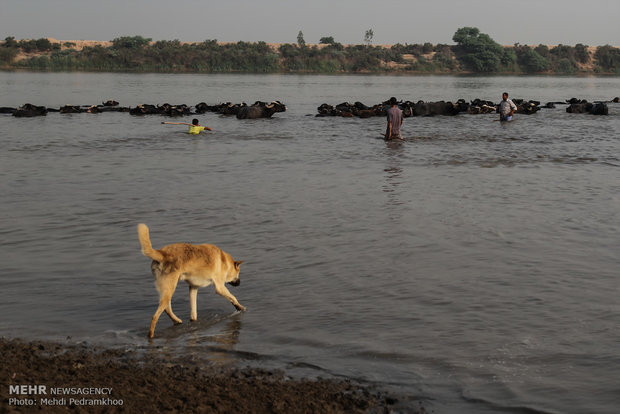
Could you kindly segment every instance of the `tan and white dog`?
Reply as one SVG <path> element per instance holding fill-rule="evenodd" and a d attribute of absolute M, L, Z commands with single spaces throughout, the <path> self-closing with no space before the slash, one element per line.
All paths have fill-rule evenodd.
<path fill-rule="evenodd" d="M 240 283 L 239 276 L 241 261 L 234 261 L 230 254 L 223 251 L 215 245 L 207 244 L 196 245 L 187 243 L 178 243 L 167 245 L 160 249 L 153 249 L 150 239 L 148 227 L 144 224 L 138 224 L 138 234 L 143 254 L 153 260 L 151 268 L 160 297 L 159 305 L 152 319 L 149 332 L 149 338 L 153 338 L 155 327 L 160 316 L 164 310 L 175 323 L 179 324 L 183 322 L 172 312 L 171 299 L 180 279 L 189 283 L 191 315 L 190 320 L 197 321 L 197 306 L 196 301 L 198 288 L 214 284 L 217 293 L 229 300 L 237 310 L 246 310 L 225 286 L 226 282 L 237 287 Z"/>

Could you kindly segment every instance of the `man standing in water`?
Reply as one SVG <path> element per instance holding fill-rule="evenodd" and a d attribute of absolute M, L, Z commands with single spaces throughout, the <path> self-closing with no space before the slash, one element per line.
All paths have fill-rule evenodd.
<path fill-rule="evenodd" d="M 400 129 L 403 122 L 403 116 L 402 111 L 398 107 L 396 98 L 392 97 L 389 101 L 390 108 L 387 111 L 387 128 L 385 136 L 385 140 L 399 139 L 403 140 Z"/>
<path fill-rule="evenodd" d="M 516 105 L 511 101 L 513 100 L 508 99 L 508 93 L 504 92 L 502 96 L 502 102 L 500 102 L 499 107 L 500 117 L 500 121 L 511 121 L 514 114 L 517 109 Z"/>

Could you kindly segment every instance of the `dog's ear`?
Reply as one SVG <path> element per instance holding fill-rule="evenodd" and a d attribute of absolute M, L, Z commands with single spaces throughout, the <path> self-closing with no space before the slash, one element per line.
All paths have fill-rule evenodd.
<path fill-rule="evenodd" d="M 245 262 L 243 261 L 235 261 L 234 264 L 236 269 L 239 269 L 241 264 Z"/>

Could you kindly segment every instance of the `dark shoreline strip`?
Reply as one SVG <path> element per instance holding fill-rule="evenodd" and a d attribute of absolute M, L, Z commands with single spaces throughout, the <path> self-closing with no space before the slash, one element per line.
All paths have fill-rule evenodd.
<path fill-rule="evenodd" d="M 1 412 L 125 412 L 298 413 L 387 413 L 396 400 L 379 392 L 347 380 L 299 380 L 288 377 L 283 372 L 252 368 L 239 369 L 210 366 L 196 367 L 191 359 L 174 359 L 157 352 L 137 357 L 136 352 L 39 341 L 30 342 L 2 338 L 0 344 L 3 361 L 0 373 L 5 382 L 0 391 L 2 401 Z M 55 387 L 75 387 L 81 389 L 111 389 L 108 395 L 82 394 L 50 395 Z M 38 394 L 31 388 L 24 390 L 23 386 L 44 386 L 45 392 Z M 33 406 L 18 405 L 25 399 L 36 400 Z M 96 399 L 108 405 L 87 405 Z M 28 391 L 22 395 L 17 389 Z M 117 404 L 122 399 L 122 406 Z"/>

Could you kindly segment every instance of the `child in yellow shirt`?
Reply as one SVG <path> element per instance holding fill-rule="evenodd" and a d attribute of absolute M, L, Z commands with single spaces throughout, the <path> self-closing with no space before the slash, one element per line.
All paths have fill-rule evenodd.
<path fill-rule="evenodd" d="M 198 135 L 201 131 L 205 130 L 212 131 L 212 128 L 211 128 L 207 126 L 201 126 L 198 119 L 193 119 L 191 124 L 187 123 L 177 122 L 162 122 L 162 124 L 184 125 L 188 125 L 189 127 L 188 133 L 194 135 Z"/>

